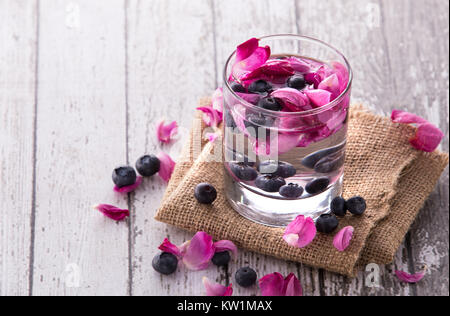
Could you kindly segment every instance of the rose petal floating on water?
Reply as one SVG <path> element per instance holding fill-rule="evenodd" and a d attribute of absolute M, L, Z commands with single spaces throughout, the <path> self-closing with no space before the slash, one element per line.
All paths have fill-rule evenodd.
<path fill-rule="evenodd" d="M 239 45 L 236 50 L 236 62 L 242 61 L 252 55 L 254 52 L 259 46 L 259 39 L 255 38 L 252 38 L 247 41 Z"/>
<path fill-rule="evenodd" d="M 233 290 L 232 285 L 231 283 L 228 287 L 220 284 L 211 282 L 207 277 L 202 277 L 202 282 L 206 290 L 206 295 L 209 296 L 232 296 Z"/>
<path fill-rule="evenodd" d="M 415 274 L 410 274 L 406 272 L 397 270 L 398 271 L 395 271 L 396 276 L 398 277 L 400 281 L 407 283 L 416 283 L 420 281 L 424 278 L 426 272 L 425 268 L 424 270 Z"/>
<path fill-rule="evenodd" d="M 275 81 L 280 78 L 284 78 L 295 74 L 294 70 L 291 66 L 289 62 L 284 60 L 268 60 L 265 64 L 246 74 L 241 77 L 241 81 L 248 81 L 258 79 L 263 79 L 271 81 Z"/>
<path fill-rule="evenodd" d="M 177 133 L 178 131 L 178 125 L 176 121 L 174 121 L 168 124 L 163 124 L 166 122 L 163 120 L 161 120 L 157 128 L 157 137 L 160 142 L 165 143 L 169 143 Z"/>
<path fill-rule="evenodd" d="M 133 184 L 128 186 L 120 187 L 120 188 L 117 186 L 114 187 L 114 191 L 118 193 L 125 194 L 130 193 L 136 190 L 141 184 L 143 180 L 143 178 L 141 177 L 137 177 L 136 182 Z"/>
<path fill-rule="evenodd" d="M 253 54 L 246 59 L 238 62 L 233 65 L 232 71 L 233 77 L 237 79 L 241 79 L 245 77 L 249 73 L 259 68 L 269 59 L 270 55 L 270 47 L 266 46 L 267 47 L 259 47 L 255 50 Z"/>
<path fill-rule="evenodd" d="M 333 243 L 334 247 L 339 251 L 342 252 L 346 250 L 350 244 L 350 242 L 352 239 L 354 231 L 354 228 L 351 226 L 347 226 L 340 230 L 334 238 Z"/>
<path fill-rule="evenodd" d="M 349 72 L 347 68 L 339 62 L 334 61 L 330 63 L 335 72 L 339 80 L 339 88 L 341 94 L 346 88 L 348 84 L 349 78 Z"/>
<path fill-rule="evenodd" d="M 239 93 L 235 93 L 239 96 L 244 100 L 252 104 L 257 104 L 260 99 L 261 98 L 259 94 L 240 93 Z"/>
<path fill-rule="evenodd" d="M 168 182 L 170 179 L 172 174 L 175 167 L 175 163 L 167 153 L 162 152 L 157 155 L 157 157 L 160 161 L 160 169 L 158 173 L 161 178 L 165 181 Z"/>
<path fill-rule="evenodd" d="M 216 111 L 218 110 L 213 109 L 213 107 L 197 107 L 196 109 L 203 112 L 203 120 L 205 124 L 209 127 L 218 127 L 222 120 L 222 112 Z"/>
<path fill-rule="evenodd" d="M 261 291 L 262 296 L 302 296 L 303 294 L 302 288 L 300 283 L 298 279 L 292 273 L 287 276 L 286 280 L 280 273 L 276 272 L 265 276 L 259 280 L 259 284 Z"/>
<path fill-rule="evenodd" d="M 314 89 L 312 90 L 305 90 L 304 92 L 314 106 L 319 107 L 323 106 L 329 103 L 330 103 L 332 94 L 328 91 L 320 89 Z"/>
<path fill-rule="evenodd" d="M 271 93 L 272 97 L 282 100 L 284 106 L 290 111 L 299 112 L 311 109 L 308 98 L 305 94 L 301 92 L 296 89 L 290 88 L 283 88 L 275 91 Z"/>
<path fill-rule="evenodd" d="M 444 133 L 437 127 L 426 120 L 414 114 L 398 110 L 394 110 L 391 115 L 392 121 L 396 123 L 411 124 L 417 124 L 417 128 L 415 136 L 410 139 L 410 143 L 415 149 L 420 150 L 426 152 L 432 152 L 436 150 L 444 137 Z"/>
<path fill-rule="evenodd" d="M 314 86 L 314 88 L 317 89 L 322 79 L 319 77 L 321 76 L 316 73 L 308 73 L 304 75 L 305 81 L 309 84 L 315 85 Z"/>
<path fill-rule="evenodd" d="M 311 69 L 311 65 L 306 62 L 295 57 L 289 57 L 285 59 L 283 59 L 289 62 L 291 66 L 296 72 L 305 73 L 309 73 Z"/>
<path fill-rule="evenodd" d="M 340 92 L 340 85 L 338 77 L 336 74 L 333 74 L 326 78 L 319 84 L 318 89 L 320 89 L 328 91 L 331 93 L 331 100 L 332 100 L 339 96 Z"/>
<path fill-rule="evenodd" d="M 94 208 L 94 209 L 99 211 L 107 217 L 116 221 L 121 221 L 123 220 L 130 215 L 130 214 L 129 210 L 125 209 L 121 209 L 112 205 L 104 204 L 99 204 L 92 207 Z"/>
<path fill-rule="evenodd" d="M 314 239 L 317 232 L 315 224 L 313 220 L 309 217 L 305 218 L 303 215 L 299 215 L 294 221 L 289 224 L 285 230 L 283 238 L 289 245 L 298 248 L 303 248 L 310 244 Z"/>
<path fill-rule="evenodd" d="M 219 88 L 213 93 L 212 98 L 212 108 L 218 112 L 222 114 L 223 112 L 223 88 Z"/>

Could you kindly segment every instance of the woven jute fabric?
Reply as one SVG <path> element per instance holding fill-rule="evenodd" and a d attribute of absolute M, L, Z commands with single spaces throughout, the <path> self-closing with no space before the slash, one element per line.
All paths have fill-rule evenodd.
<path fill-rule="evenodd" d="M 299 249 L 290 246 L 282 239 L 283 229 L 264 226 L 245 219 L 232 209 L 225 198 L 223 181 L 224 169 L 222 163 L 210 158 L 220 152 L 221 140 L 211 143 L 203 140 L 204 127 L 198 112 L 195 120 L 194 127 L 178 161 L 159 210 L 156 215 L 156 219 L 192 232 L 204 231 L 212 235 L 215 240 L 226 239 L 234 241 L 241 248 L 287 260 L 300 262 L 307 265 L 324 269 L 349 276 L 354 276 L 359 267 L 368 263 L 386 264 L 392 262 L 396 252 L 417 215 L 448 163 L 448 155 L 437 151 L 433 153 L 420 152 L 411 147 L 408 140 L 415 132 L 413 126 L 394 124 L 387 118 L 375 115 L 359 106 L 353 106 L 350 113 L 343 196 L 347 198 L 357 195 L 363 196 L 367 200 L 368 210 L 361 216 L 347 216 L 340 220 L 340 228 L 350 225 L 356 229 L 351 244 L 345 252 L 339 252 L 332 246 L 333 235 L 318 234 L 313 242 L 305 248 Z M 211 205 L 200 205 L 194 197 L 193 192 L 196 185 L 202 182 L 208 182 L 215 186 L 218 191 L 218 199 Z M 203 98 L 200 105 L 207 105 L 211 100 Z"/>

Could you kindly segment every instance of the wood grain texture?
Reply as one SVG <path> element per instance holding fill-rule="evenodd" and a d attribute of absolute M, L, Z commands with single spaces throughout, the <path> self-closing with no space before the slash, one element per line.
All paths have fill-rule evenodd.
<path fill-rule="evenodd" d="M 29 288 L 29 267 L 31 230 L 30 223 L 33 193 L 33 157 L 34 139 L 33 141 L 35 103 L 36 29 L 36 1 L 0 1 L 0 189 L 0 211 L 1 215 L 0 226 L 0 296 L 9 295 L 27 295 Z"/>
<path fill-rule="evenodd" d="M 34 295 L 126 295 L 128 291 L 128 232 L 126 223 L 117 224 L 91 209 L 92 204 L 105 203 L 126 207 L 126 198 L 117 196 L 113 193 L 110 175 L 115 165 L 126 162 L 126 138 L 124 13 L 122 0 L 105 1 L 41 1 L 40 10 L 38 118 L 37 127 L 36 220 L 34 251 Z"/>

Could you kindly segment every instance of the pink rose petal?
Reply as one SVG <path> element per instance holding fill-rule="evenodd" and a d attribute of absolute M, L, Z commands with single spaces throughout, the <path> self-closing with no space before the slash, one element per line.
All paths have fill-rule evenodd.
<path fill-rule="evenodd" d="M 308 73 L 304 75 L 305 80 L 308 84 L 312 84 L 313 85 L 315 89 L 317 89 L 322 79 L 321 79 L 319 74 L 315 73 Z"/>
<path fill-rule="evenodd" d="M 212 108 L 218 112 L 222 114 L 223 112 L 223 98 L 224 100 L 223 93 L 223 89 L 221 88 L 219 88 L 213 93 L 212 98 Z"/>
<path fill-rule="evenodd" d="M 257 69 L 267 61 L 270 56 L 270 47 L 266 46 L 267 47 L 259 47 L 255 50 L 251 56 L 234 64 L 232 71 L 233 77 L 237 79 L 241 79 L 251 72 Z"/>
<path fill-rule="evenodd" d="M 285 59 L 283 59 L 289 62 L 291 67 L 297 72 L 304 73 L 309 73 L 311 69 L 311 65 L 304 61 L 298 58 L 294 57 L 290 57 Z"/>
<path fill-rule="evenodd" d="M 342 252 L 346 250 L 350 244 L 350 242 L 352 239 L 354 231 L 354 228 L 351 226 L 347 226 L 340 230 L 334 238 L 333 243 L 334 247 L 339 251 Z"/>
<path fill-rule="evenodd" d="M 265 276 L 259 280 L 259 284 L 261 291 L 262 296 L 302 296 L 303 294 L 302 288 L 300 283 L 298 279 L 291 272 L 285 279 L 280 273 L 276 272 Z"/>
<path fill-rule="evenodd" d="M 237 254 L 237 249 L 236 245 L 232 242 L 228 240 L 220 240 L 222 241 L 218 241 L 213 244 L 216 253 L 217 252 L 221 252 L 228 251 L 232 253 L 235 257 Z"/>
<path fill-rule="evenodd" d="M 260 99 L 261 98 L 259 94 L 255 94 L 241 93 L 235 93 L 244 100 L 252 104 L 257 104 Z"/>
<path fill-rule="evenodd" d="M 157 157 L 160 161 L 160 169 L 158 173 L 161 178 L 165 181 L 168 182 L 170 179 L 172 174 L 175 167 L 175 162 L 172 160 L 170 156 L 163 152 L 162 152 L 157 155 Z"/>
<path fill-rule="evenodd" d="M 337 75 L 339 82 L 339 92 L 342 93 L 346 88 L 348 84 L 349 78 L 349 72 L 347 68 L 345 66 L 338 62 L 334 61 L 335 62 L 331 62 L 331 65 L 334 70 L 336 75 Z"/>
<path fill-rule="evenodd" d="M 396 270 L 398 271 L 395 271 L 396 276 L 398 277 L 400 281 L 407 283 L 417 283 L 423 279 L 425 275 L 426 271 L 427 270 L 424 270 L 415 274 L 410 274 L 406 272 Z"/>
<path fill-rule="evenodd" d="M 332 94 L 328 91 L 320 89 L 314 89 L 312 90 L 305 90 L 304 92 L 314 106 L 319 107 L 323 106 L 329 103 L 330 103 Z"/>
<path fill-rule="evenodd" d="M 180 249 L 175 245 L 170 242 L 166 237 L 163 242 L 158 248 L 159 249 L 164 252 L 170 253 L 174 255 L 180 259 L 182 258 L 182 254 Z"/>
<path fill-rule="evenodd" d="M 218 127 L 222 120 L 222 113 L 216 110 L 211 107 L 197 107 L 196 109 L 203 112 L 203 120 L 208 127 Z"/>
<path fill-rule="evenodd" d="M 299 215 L 295 220 L 288 225 L 284 232 L 283 239 L 291 246 L 299 248 L 303 248 L 310 244 L 314 239 L 317 232 L 315 224 L 313 220 L 309 217 L 305 218 L 303 215 Z"/>
<path fill-rule="evenodd" d="M 428 121 L 421 117 L 415 114 L 403 111 L 397 110 L 393 110 L 391 115 L 391 119 L 394 123 L 413 124 L 425 124 L 429 123 Z"/>
<path fill-rule="evenodd" d="M 116 207 L 112 205 L 104 204 L 99 204 L 92 207 L 94 208 L 94 209 L 99 211 L 104 215 L 107 217 L 116 221 L 121 221 L 123 220 L 130 215 L 130 214 L 129 210 L 125 209 L 121 209 Z"/>
<path fill-rule="evenodd" d="M 340 85 L 338 77 L 336 74 L 333 74 L 326 78 L 319 84 L 318 89 L 320 89 L 328 91 L 331 93 L 331 100 L 332 100 L 339 96 L 340 92 Z"/>
<path fill-rule="evenodd" d="M 283 296 L 303 296 L 303 290 L 301 285 L 299 281 L 296 276 L 292 273 L 286 277 L 286 278 L 284 282 L 285 283 L 284 287 L 284 291 L 285 295 Z"/>
<path fill-rule="evenodd" d="M 212 239 L 212 237 L 204 232 L 197 232 L 194 236 L 190 241 L 184 244 L 181 248 L 183 256 L 182 260 L 186 267 L 191 270 L 202 270 L 206 269 L 209 265 L 211 260 L 214 255 L 215 251 Z"/>
<path fill-rule="evenodd" d="M 120 188 L 116 186 L 114 187 L 114 191 L 118 193 L 125 194 L 130 193 L 134 191 L 139 187 L 143 180 L 143 178 L 138 176 L 135 183 L 131 185 L 127 186 L 121 187 Z"/>
<path fill-rule="evenodd" d="M 255 38 L 252 38 L 247 41 L 239 45 L 236 50 L 236 62 L 242 61 L 242 60 L 246 59 L 252 55 L 258 47 L 259 45 L 259 39 Z"/>
<path fill-rule="evenodd" d="M 284 60 L 268 60 L 265 64 L 246 74 L 241 77 L 241 81 L 249 81 L 257 79 L 263 79 L 271 81 L 275 81 L 280 78 L 285 78 L 294 75 L 295 73 L 289 62 Z"/>
<path fill-rule="evenodd" d="M 207 277 L 203 277 L 202 282 L 206 290 L 206 295 L 209 296 L 218 296 L 216 297 L 223 296 L 221 297 L 228 296 L 232 296 L 233 290 L 232 285 L 231 283 L 228 287 L 220 284 L 211 282 Z"/>
<path fill-rule="evenodd" d="M 165 143 L 169 143 L 177 133 L 178 131 L 178 125 L 176 121 L 174 121 L 166 125 L 163 119 L 158 125 L 157 130 L 157 137 L 160 142 Z"/>
<path fill-rule="evenodd" d="M 308 110 L 312 109 L 311 108 L 308 97 L 303 93 L 295 89 L 291 88 L 283 88 L 275 91 L 271 93 L 272 97 L 282 100 L 284 107 L 290 111 L 297 112 Z"/>

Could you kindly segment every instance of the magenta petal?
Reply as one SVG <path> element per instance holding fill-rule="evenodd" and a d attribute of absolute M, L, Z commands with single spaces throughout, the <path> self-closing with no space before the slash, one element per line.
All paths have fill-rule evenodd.
<path fill-rule="evenodd" d="M 228 296 L 232 296 L 233 290 L 231 283 L 228 287 L 227 287 L 220 284 L 211 282 L 207 277 L 203 277 L 202 282 L 206 290 L 206 295 L 209 296 L 223 296 L 221 297 Z"/>
<path fill-rule="evenodd" d="M 257 69 L 265 63 L 269 59 L 270 55 L 270 47 L 266 46 L 267 47 L 259 47 L 254 51 L 252 55 L 245 59 L 235 63 L 233 66 L 232 73 L 235 79 L 240 79 L 244 77 L 249 73 Z"/>
<path fill-rule="evenodd" d="M 259 45 L 259 39 L 256 38 L 252 38 L 247 41 L 239 45 L 236 50 L 236 62 L 246 59 L 253 54 L 258 47 Z"/>
<path fill-rule="evenodd" d="M 335 74 L 333 74 L 326 78 L 319 84 L 318 89 L 320 89 L 328 91 L 331 93 L 331 99 L 334 99 L 339 96 L 340 92 L 340 86 L 338 76 Z"/>
<path fill-rule="evenodd" d="M 304 77 L 307 83 L 313 85 L 315 89 L 317 89 L 321 81 L 320 75 L 316 73 L 308 73 L 304 75 Z"/>
<path fill-rule="evenodd" d="M 240 93 L 239 93 L 235 93 L 244 100 L 252 104 L 257 104 L 260 99 L 261 98 L 259 94 Z"/>
<path fill-rule="evenodd" d="M 282 60 L 268 60 L 265 64 L 241 77 L 241 81 L 247 81 L 257 79 L 264 79 L 272 81 L 279 79 L 280 77 L 283 78 L 294 75 L 295 72 L 288 61 Z"/>
<path fill-rule="evenodd" d="M 214 255 L 215 251 L 212 239 L 212 237 L 204 232 L 198 232 L 183 248 L 183 262 L 188 269 L 193 270 L 202 270 L 206 269 L 209 265 L 210 261 Z"/>
<path fill-rule="evenodd" d="M 212 127 L 218 127 L 222 120 L 222 113 L 216 110 L 211 107 L 200 107 L 196 108 L 196 109 L 203 112 L 203 120 L 207 126 Z"/>
<path fill-rule="evenodd" d="M 396 276 L 398 277 L 400 281 L 407 283 L 416 283 L 420 281 L 424 278 L 425 274 L 425 270 L 415 274 L 410 274 L 403 271 L 397 271 L 399 270 L 395 271 Z"/>
<path fill-rule="evenodd" d="M 219 252 L 230 251 L 235 257 L 237 254 L 237 248 L 235 244 L 231 241 L 227 240 L 222 240 L 214 243 L 215 252 Z"/>
<path fill-rule="evenodd" d="M 429 123 L 428 121 L 418 115 L 403 111 L 397 110 L 393 110 L 391 115 L 391 119 L 394 123 L 413 124 L 425 124 Z"/>
<path fill-rule="evenodd" d="M 350 242 L 352 239 L 354 231 L 354 228 L 351 226 L 347 226 L 340 230 L 334 238 L 333 243 L 334 247 L 339 251 L 342 252 L 346 250 L 350 244 Z"/>
<path fill-rule="evenodd" d="M 417 127 L 416 135 L 412 138 L 410 140 L 411 145 L 418 150 L 426 152 L 432 152 L 436 150 L 444 137 L 444 135 L 442 131 L 431 123 L 422 124 Z"/>
<path fill-rule="evenodd" d="M 134 191 L 139 187 L 143 180 L 143 178 L 141 177 L 137 177 L 136 182 L 133 184 L 128 186 L 120 187 L 120 188 L 116 186 L 114 187 L 114 191 L 118 193 L 125 194 L 130 193 Z"/>
<path fill-rule="evenodd" d="M 305 94 L 295 89 L 291 88 L 284 88 L 274 91 L 271 96 L 276 98 L 282 100 L 284 106 L 289 110 L 294 112 L 298 112 L 311 109 L 307 107 L 309 107 L 309 101 Z"/>
<path fill-rule="evenodd" d="M 223 89 L 221 88 L 219 88 L 213 93 L 212 98 L 212 108 L 218 112 L 221 113 L 223 113 Z"/>
<path fill-rule="evenodd" d="M 170 156 L 163 152 L 162 152 L 157 155 L 157 156 L 160 161 L 160 169 L 158 173 L 161 178 L 165 181 L 168 182 L 170 179 L 172 174 L 175 167 L 175 163 L 171 158 Z"/>
<path fill-rule="evenodd" d="M 284 296 L 285 294 L 284 289 L 285 291 L 285 283 L 284 278 L 280 273 L 276 272 L 272 274 L 269 274 L 265 276 L 259 280 L 259 286 L 261 291 L 261 295 L 264 296 Z"/>
<path fill-rule="evenodd" d="M 163 242 L 158 248 L 159 249 L 164 252 L 170 253 L 174 255 L 180 259 L 182 256 L 180 249 L 175 245 L 170 242 L 166 237 Z"/>
<path fill-rule="evenodd" d="M 116 221 L 121 221 L 123 220 L 130 215 L 130 214 L 129 210 L 123 209 L 118 208 L 112 205 L 104 204 L 98 204 L 100 205 L 95 205 L 93 208 L 96 210 L 100 211 L 101 213 L 107 217 Z"/>
<path fill-rule="evenodd" d="M 300 59 L 295 57 L 291 57 L 284 59 L 289 62 L 291 67 L 297 72 L 304 73 L 309 73 L 311 69 L 311 65 Z"/>
<path fill-rule="evenodd" d="M 299 215 L 295 220 L 288 225 L 284 232 L 283 239 L 291 246 L 299 248 L 303 248 L 310 244 L 314 239 L 317 232 L 316 227 L 313 220 L 309 217 L 305 218 L 303 215 Z"/>
<path fill-rule="evenodd" d="M 169 143 L 177 133 L 178 131 L 178 125 L 176 121 L 174 121 L 166 125 L 164 124 L 164 120 L 163 120 L 158 124 L 157 131 L 157 137 L 160 142 L 165 143 Z"/>
<path fill-rule="evenodd" d="M 304 92 L 310 100 L 312 104 L 316 106 L 316 107 L 320 107 L 330 103 L 331 97 L 332 96 L 331 92 L 325 90 L 319 89 L 315 89 L 311 90 L 305 90 Z"/>
<path fill-rule="evenodd" d="M 299 280 L 298 281 L 297 277 L 292 273 L 288 275 L 284 281 L 284 296 L 303 296 L 303 290 Z"/>
<path fill-rule="evenodd" d="M 338 78 L 339 82 L 339 92 L 341 93 L 344 91 L 348 84 L 349 78 L 349 72 L 345 66 L 338 62 L 335 61 L 330 63 L 335 72 Z"/>

